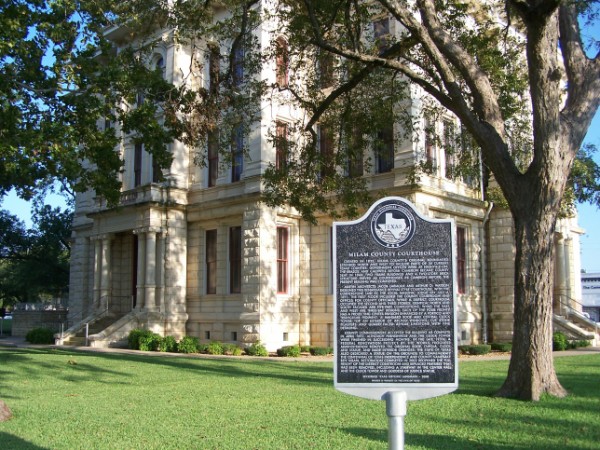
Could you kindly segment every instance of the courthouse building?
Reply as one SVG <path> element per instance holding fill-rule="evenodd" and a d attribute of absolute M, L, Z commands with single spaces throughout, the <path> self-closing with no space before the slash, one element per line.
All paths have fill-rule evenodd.
<path fill-rule="evenodd" d="M 74 218 L 69 309 L 70 328 L 64 335 L 65 344 L 77 342 L 76 336 L 88 323 L 90 346 L 122 345 L 130 329 L 146 327 L 162 335 L 195 336 L 204 342 L 215 340 L 245 345 L 259 340 L 271 350 L 290 344 L 333 346 L 333 298 L 332 219 L 322 216 L 316 226 L 304 221 L 292 207 L 270 207 L 261 202 L 262 178 L 268 165 L 276 161 L 277 150 L 267 130 L 275 124 L 282 129 L 298 113 L 282 103 L 262 106 L 260 119 L 252 125 L 246 141 L 247 154 L 239 153 L 230 163 L 214 162 L 215 156 L 209 154 L 207 167 L 195 165 L 195 151 L 176 141 L 170 145 L 174 163 L 158 177 L 150 154 L 124 133 L 118 149 L 124 161 L 120 206 L 110 207 L 92 191 L 77 195 Z M 512 331 L 514 252 L 512 223 L 509 212 L 488 202 L 477 180 L 455 180 L 450 177 L 452 162 L 444 147 L 444 139 L 429 139 L 424 130 L 398 140 L 400 124 L 390 124 L 387 152 L 364 151 L 373 157 L 373 166 L 363 172 L 372 191 L 409 199 L 424 217 L 454 219 L 457 229 L 457 308 L 460 344 L 511 341 Z M 570 301 L 581 299 L 579 249 L 580 230 L 575 219 L 560 220 L 556 233 L 556 320 L 574 336 L 589 332 L 568 320 L 562 310 L 571 307 Z M 192 50 L 174 41 L 166 31 L 149 63 L 162 70 L 167 80 L 175 84 L 190 83 L 210 88 L 209 63 L 201 76 L 194 80 L 190 73 Z M 404 105 L 416 118 L 421 115 L 423 93 L 413 86 Z M 423 173 L 416 184 L 409 178 L 415 167 L 425 159 L 434 167 L 431 174 Z M 444 135 L 444 129 L 455 125 L 450 117 L 420 127 Z M 107 31 L 117 50 L 127 45 L 119 27 Z M 278 61 L 274 60 L 271 67 L 263 67 L 261 75 L 271 82 L 276 82 Z M 260 27 L 259 42 L 273 42 L 279 36 Z"/>

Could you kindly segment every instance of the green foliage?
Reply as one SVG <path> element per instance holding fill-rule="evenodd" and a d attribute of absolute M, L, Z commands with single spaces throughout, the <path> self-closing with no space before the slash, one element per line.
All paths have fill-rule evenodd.
<path fill-rule="evenodd" d="M 45 205 L 36 205 L 33 212 L 34 226 L 29 229 L 15 216 L 4 210 L 0 210 L 0 302 L 6 305 L 28 301 L 42 301 L 46 298 L 56 298 L 68 290 L 69 276 L 70 242 L 72 213 Z"/>
<path fill-rule="evenodd" d="M 572 340 L 574 341 L 569 341 L 568 346 L 568 348 L 575 349 L 579 348 L 583 348 L 591 346 L 591 342 L 588 340 Z"/>
<path fill-rule="evenodd" d="M 576 202 L 582 203 L 587 202 L 600 206 L 600 167 L 594 158 L 597 148 L 593 145 L 588 144 L 583 146 L 578 152 L 573 164 L 569 177 L 569 181 L 562 204 L 563 211 L 563 215 L 568 216 L 573 215 Z"/>
<path fill-rule="evenodd" d="M 54 333 L 51 329 L 45 328 L 35 328 L 27 332 L 25 337 L 26 341 L 32 344 L 54 344 L 55 340 L 54 339 Z"/>
<path fill-rule="evenodd" d="M 179 353 L 183 353 L 187 354 L 192 353 L 198 353 L 199 343 L 197 337 L 189 336 L 184 336 L 178 344 L 178 349 Z"/>
<path fill-rule="evenodd" d="M 177 342 L 173 336 L 164 336 L 160 341 L 158 347 L 158 351 L 163 352 L 171 352 L 173 353 L 178 351 L 178 346 Z"/>
<path fill-rule="evenodd" d="M 567 349 L 568 347 L 568 343 L 567 338 L 565 334 L 559 331 L 553 333 L 553 350 L 556 351 L 563 351 Z"/>
<path fill-rule="evenodd" d="M 300 349 L 302 353 L 306 353 L 310 352 L 310 350 L 311 346 L 307 345 L 304 345 L 300 347 Z"/>
<path fill-rule="evenodd" d="M 197 352 L 200 353 L 204 354 L 208 354 L 208 348 L 209 344 L 202 343 L 198 343 L 197 348 Z"/>
<path fill-rule="evenodd" d="M 134 329 L 129 332 L 128 338 L 128 347 L 135 350 L 154 351 L 158 350 L 159 344 L 161 339 L 159 335 L 155 333 L 150 330 L 144 329 Z"/>
<path fill-rule="evenodd" d="M 236 356 L 240 356 L 242 353 L 242 349 L 238 346 L 235 344 L 227 343 L 223 343 L 222 346 L 222 354 Z"/>
<path fill-rule="evenodd" d="M 247 355 L 252 356 L 258 356 L 265 357 L 269 355 L 267 350 L 265 346 L 258 341 L 254 343 L 253 343 L 247 347 L 244 350 Z"/>
<path fill-rule="evenodd" d="M 160 345 L 162 338 L 156 333 L 151 332 L 143 335 L 139 338 L 139 350 L 144 351 L 155 351 L 159 350 Z"/>
<path fill-rule="evenodd" d="M 493 342 L 495 343 L 491 343 L 491 350 L 493 351 L 506 352 L 510 352 L 512 349 L 512 343 L 508 342 L 503 342 L 505 343 L 499 342 Z"/>
<path fill-rule="evenodd" d="M 332 354 L 333 354 L 333 348 L 331 347 L 311 347 L 310 350 L 310 354 L 314 356 L 326 356 Z"/>
<path fill-rule="evenodd" d="M 483 355 L 488 354 L 491 350 L 491 345 L 485 344 L 480 344 L 478 345 L 463 345 L 459 346 L 459 350 L 464 354 L 471 355 Z"/>
<path fill-rule="evenodd" d="M 223 344 L 217 341 L 213 341 L 211 342 L 210 342 L 207 348 L 207 353 L 213 355 L 223 355 L 224 351 Z"/>
<path fill-rule="evenodd" d="M 296 345 L 291 345 L 293 346 L 284 346 L 278 349 L 277 350 L 277 355 L 281 357 L 296 357 L 300 356 L 300 347 Z"/>

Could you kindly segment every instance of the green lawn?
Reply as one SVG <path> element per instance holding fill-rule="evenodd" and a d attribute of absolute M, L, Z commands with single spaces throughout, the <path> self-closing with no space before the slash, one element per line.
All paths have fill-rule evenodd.
<path fill-rule="evenodd" d="M 14 419 L 0 424 L 0 449 L 387 449 L 387 421 L 384 402 L 371 401 L 340 394 L 332 388 L 332 363 L 223 358 L 219 359 L 103 354 L 68 351 L 0 348 L 0 397 L 12 408 Z M 507 361 L 461 362 L 460 390 L 454 394 L 409 404 L 406 426 L 406 449 L 598 449 L 600 444 L 600 355 L 557 358 L 556 365 L 562 383 L 572 394 L 566 399 L 545 398 L 536 404 L 491 397 L 500 385 L 507 368 Z"/>

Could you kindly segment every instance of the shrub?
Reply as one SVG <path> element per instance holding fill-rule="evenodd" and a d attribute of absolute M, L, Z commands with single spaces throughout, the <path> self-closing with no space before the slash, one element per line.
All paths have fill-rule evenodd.
<path fill-rule="evenodd" d="M 54 332 L 47 328 L 34 328 L 29 331 L 26 335 L 25 339 L 30 343 L 35 344 L 54 344 L 55 340 L 54 339 Z"/>
<path fill-rule="evenodd" d="M 213 341 L 208 345 L 207 352 L 208 354 L 215 355 L 223 355 L 224 353 L 223 344 L 219 342 L 215 341 Z"/>
<path fill-rule="evenodd" d="M 561 332 L 557 332 L 553 333 L 553 350 L 556 351 L 561 351 L 566 350 L 568 346 L 568 342 L 565 334 Z"/>
<path fill-rule="evenodd" d="M 197 353 L 199 344 L 198 342 L 198 338 L 191 336 L 184 336 L 178 344 L 178 351 L 181 353 L 187 353 L 185 354 L 193 353 Z"/>
<path fill-rule="evenodd" d="M 238 346 L 234 344 L 230 343 L 226 343 L 222 344 L 223 354 L 227 355 L 240 356 L 242 353 L 242 349 Z"/>
<path fill-rule="evenodd" d="M 159 345 L 161 338 L 158 334 L 146 329 L 134 329 L 129 333 L 128 338 L 128 346 L 130 349 L 146 351 L 154 351 L 158 350 Z"/>
<path fill-rule="evenodd" d="M 488 354 L 491 350 L 491 345 L 485 344 L 481 344 L 479 345 L 465 345 L 459 346 L 459 350 L 464 354 L 471 355 L 481 355 Z"/>
<path fill-rule="evenodd" d="M 587 340 L 573 340 L 575 341 L 571 341 L 568 343 L 568 347 L 573 349 L 587 347 L 591 346 L 591 342 Z"/>
<path fill-rule="evenodd" d="M 268 351 L 267 351 L 265 346 L 258 341 L 249 346 L 245 349 L 245 353 L 250 356 L 268 356 Z"/>
<path fill-rule="evenodd" d="M 139 351 L 158 351 L 160 343 L 162 339 L 158 334 L 149 331 L 149 332 L 141 336 L 139 340 Z"/>
<path fill-rule="evenodd" d="M 208 348 L 209 344 L 198 343 L 197 348 L 198 353 L 207 354 L 208 352 Z"/>
<path fill-rule="evenodd" d="M 300 348 L 297 344 L 292 346 L 286 346 L 282 347 L 277 350 L 277 355 L 281 357 L 296 357 L 300 356 Z"/>
<path fill-rule="evenodd" d="M 325 356 L 333 353 L 333 348 L 329 347 L 311 347 L 310 350 L 311 355 L 316 356 Z"/>
<path fill-rule="evenodd" d="M 178 348 L 177 342 L 173 336 L 166 336 L 160 340 L 158 348 L 158 351 L 163 352 L 177 352 L 178 350 L 177 346 Z"/>
<path fill-rule="evenodd" d="M 491 343 L 491 350 L 495 351 L 506 352 L 510 352 L 512 349 L 512 343 Z"/>
<path fill-rule="evenodd" d="M 300 347 L 301 352 L 306 353 L 310 352 L 311 350 L 311 346 L 307 345 L 305 345 Z"/>
<path fill-rule="evenodd" d="M 140 349 L 139 348 L 139 342 L 140 338 L 144 333 L 145 330 L 139 329 L 135 329 L 131 330 L 128 336 L 128 348 L 136 350 Z"/>

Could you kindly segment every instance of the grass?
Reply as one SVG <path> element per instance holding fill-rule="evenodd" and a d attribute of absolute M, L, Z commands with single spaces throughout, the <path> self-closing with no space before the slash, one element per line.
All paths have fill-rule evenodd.
<path fill-rule="evenodd" d="M 13 449 L 381 449 L 387 448 L 387 419 L 384 402 L 371 401 L 342 394 L 332 389 L 332 363 L 224 358 L 220 359 L 92 353 L 57 350 L 0 348 L 0 396 L 12 409 L 14 418 L 0 425 L 0 448 Z M 405 427 L 407 449 L 597 449 L 600 441 L 600 354 L 559 358 L 555 361 L 560 380 L 571 393 L 567 399 L 544 398 L 537 404 L 491 397 L 506 373 L 507 361 L 461 361 L 460 390 L 453 394 L 409 404 Z"/>

